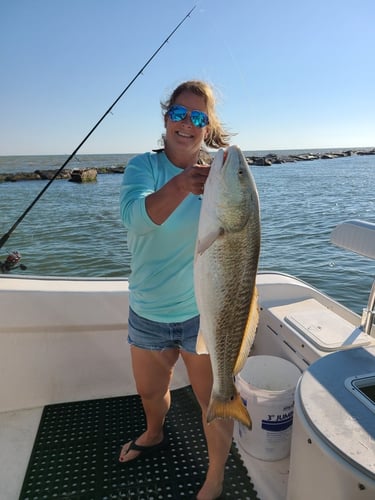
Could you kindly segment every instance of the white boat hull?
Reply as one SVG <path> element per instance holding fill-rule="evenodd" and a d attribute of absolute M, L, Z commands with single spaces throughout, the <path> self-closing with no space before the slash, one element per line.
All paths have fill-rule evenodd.
<path fill-rule="evenodd" d="M 128 284 L 126 280 L 96 280 L 17 278 L 8 276 L 1 278 L 0 297 L 1 318 L 0 333 L 0 367 L 3 375 L 0 379 L 0 412 L 31 408 L 67 401 L 74 401 L 132 394 L 136 393 L 131 366 L 130 353 L 127 343 L 128 295 Z M 177 375 L 177 386 L 187 385 L 188 380 L 182 369 L 181 375 Z"/>
<path fill-rule="evenodd" d="M 0 341 L 0 499 L 5 500 L 17 500 L 43 406 L 52 403 L 109 397 L 136 393 L 132 373 L 129 347 L 127 343 L 128 285 L 126 280 L 106 279 L 100 280 L 23 278 L 3 275 L 0 279 L 0 308 L 1 312 Z M 257 279 L 261 310 L 259 327 L 252 355 L 264 354 L 279 356 L 297 365 L 304 374 L 316 363 L 336 352 L 367 348 L 374 358 L 374 337 L 364 334 L 358 327 L 360 320 L 359 316 L 307 284 L 295 278 L 277 273 L 259 273 Z M 289 474 L 290 458 L 272 462 L 258 460 L 243 452 L 237 430 L 235 436 L 245 463 L 261 500 L 286 500 L 298 500 L 309 497 L 293 490 L 302 474 L 297 466 Z M 302 420 L 299 415 L 293 430 L 292 450 L 305 445 L 306 438 Z M 179 362 L 175 371 L 172 388 L 183 387 L 189 383 L 184 366 Z M 360 496 L 351 498 L 367 499 L 366 492 L 372 493 L 375 479 L 370 465 L 367 483 L 356 477 L 367 488 L 359 491 Z M 332 467 L 336 467 L 336 473 L 346 481 L 340 456 L 331 453 Z M 323 489 L 328 494 L 319 498 L 335 498 L 336 485 L 327 478 Z M 374 435 L 367 450 L 375 463 Z M 317 457 L 325 450 L 317 443 Z M 315 467 L 324 466 L 323 459 L 318 464 L 312 454 Z M 324 332 L 322 340 L 317 333 Z M 303 452 L 309 466 L 308 455 Z M 301 467 L 302 460 L 296 460 Z"/>

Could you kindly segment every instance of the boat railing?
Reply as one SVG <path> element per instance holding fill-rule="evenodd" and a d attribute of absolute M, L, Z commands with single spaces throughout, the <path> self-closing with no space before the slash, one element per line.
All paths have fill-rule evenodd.
<path fill-rule="evenodd" d="M 375 223 L 358 220 L 350 220 L 340 224 L 331 232 L 331 242 L 337 246 L 354 252 L 361 255 L 375 260 Z M 367 307 L 363 309 L 360 327 L 364 332 L 370 335 L 375 317 L 375 279 L 370 292 Z"/>

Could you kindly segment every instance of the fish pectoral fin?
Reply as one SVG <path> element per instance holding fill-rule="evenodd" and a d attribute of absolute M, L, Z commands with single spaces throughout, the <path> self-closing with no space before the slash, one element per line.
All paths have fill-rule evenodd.
<path fill-rule="evenodd" d="M 247 322 L 239 353 L 233 371 L 234 375 L 238 374 L 243 367 L 249 355 L 250 350 L 254 340 L 259 320 L 258 293 L 256 286 L 254 290 L 251 303 Z"/>
<path fill-rule="evenodd" d="M 197 354 L 209 354 L 209 352 L 203 335 L 201 330 L 199 330 L 196 343 L 196 350 Z"/>
<path fill-rule="evenodd" d="M 208 424 L 217 418 L 231 418 L 237 420 L 246 426 L 251 430 L 252 426 L 251 418 L 238 392 L 236 390 L 235 396 L 231 400 L 227 401 L 223 401 L 219 399 L 214 397 L 211 399 L 209 407 L 207 413 L 207 420 Z"/>
<path fill-rule="evenodd" d="M 221 227 L 219 227 L 215 230 L 211 231 L 203 237 L 198 240 L 197 247 L 197 254 L 202 255 L 217 239 L 224 233 L 224 229 Z"/>

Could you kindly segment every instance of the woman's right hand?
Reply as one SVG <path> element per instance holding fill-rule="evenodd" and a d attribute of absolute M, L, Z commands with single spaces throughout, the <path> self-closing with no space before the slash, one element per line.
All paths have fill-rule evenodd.
<path fill-rule="evenodd" d="M 186 167 L 182 172 L 174 177 L 161 188 L 157 191 L 147 196 L 145 202 L 148 215 L 156 224 L 162 224 L 185 198 L 190 193 L 197 195 L 201 195 L 204 191 L 204 185 L 207 179 L 211 167 L 207 165 L 199 165 L 197 164 L 190 167 Z"/>
<path fill-rule="evenodd" d="M 178 183 L 180 189 L 193 194 L 198 195 L 202 194 L 204 191 L 204 185 L 206 181 L 209 174 L 210 169 L 210 165 L 201 165 L 197 164 L 190 167 L 185 168 L 182 173 L 178 175 L 175 179 Z"/>

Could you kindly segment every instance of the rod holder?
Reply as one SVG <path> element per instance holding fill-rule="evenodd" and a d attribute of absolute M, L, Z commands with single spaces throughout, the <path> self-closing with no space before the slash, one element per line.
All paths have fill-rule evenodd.
<path fill-rule="evenodd" d="M 363 309 L 363 311 L 360 325 L 364 332 L 371 335 L 371 332 L 375 316 L 375 280 L 374 281 L 370 293 L 367 307 Z"/>

